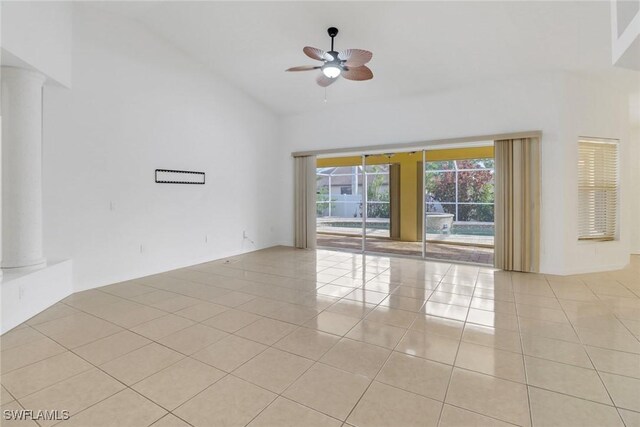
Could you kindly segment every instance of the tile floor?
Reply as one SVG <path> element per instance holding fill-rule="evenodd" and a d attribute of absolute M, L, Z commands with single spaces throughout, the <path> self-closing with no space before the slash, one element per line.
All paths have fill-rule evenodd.
<path fill-rule="evenodd" d="M 56 423 L 62 426 L 336 426 L 640 426 L 640 258 L 635 256 L 628 270 L 568 277 L 507 273 L 484 267 L 358 255 L 321 250 L 307 251 L 278 247 L 74 294 L 1 337 L 1 405 L 3 410 L 69 410 L 70 419 Z M 38 425 L 32 421 L 3 421 L 1 425 Z M 37 424 L 49 427 L 57 422 L 40 419 Z"/>
<path fill-rule="evenodd" d="M 490 247 L 444 243 L 428 242 L 426 254 L 429 259 L 482 264 L 493 265 L 493 258 L 494 248 Z M 422 252 L 422 242 L 412 242 L 396 241 L 384 238 L 367 237 L 366 251 L 379 254 L 392 254 L 421 257 Z M 317 238 L 318 246 L 327 249 L 331 249 L 355 251 L 361 251 L 362 247 L 361 237 L 318 233 Z"/>

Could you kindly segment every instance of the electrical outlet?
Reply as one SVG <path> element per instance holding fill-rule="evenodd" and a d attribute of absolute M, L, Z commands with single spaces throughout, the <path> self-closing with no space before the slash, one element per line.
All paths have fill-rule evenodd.
<path fill-rule="evenodd" d="M 243 239 L 247 239 L 248 238 L 246 230 L 243 230 Z"/>
<path fill-rule="evenodd" d="M 144 247 L 143 249 L 143 244 L 140 244 L 140 253 L 143 253 Z"/>
<path fill-rule="evenodd" d="M 208 235 L 205 235 L 204 241 L 206 242 L 204 243 L 208 243 Z"/>

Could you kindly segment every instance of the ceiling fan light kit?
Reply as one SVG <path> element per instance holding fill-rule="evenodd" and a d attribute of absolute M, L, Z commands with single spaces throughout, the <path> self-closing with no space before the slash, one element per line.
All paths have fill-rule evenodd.
<path fill-rule="evenodd" d="M 303 52 L 309 57 L 323 62 L 322 66 L 300 66 L 287 69 L 288 72 L 301 71 L 307 71 L 319 69 L 322 71 L 316 79 L 317 84 L 322 87 L 326 87 L 333 83 L 341 76 L 348 80 L 361 81 L 373 79 L 373 73 L 365 64 L 369 62 L 372 57 L 372 52 L 360 49 L 347 49 L 339 52 L 334 50 L 334 39 L 338 33 L 338 29 L 334 27 L 330 27 L 327 31 L 331 39 L 331 50 L 327 51 L 309 46 L 303 48 Z"/>

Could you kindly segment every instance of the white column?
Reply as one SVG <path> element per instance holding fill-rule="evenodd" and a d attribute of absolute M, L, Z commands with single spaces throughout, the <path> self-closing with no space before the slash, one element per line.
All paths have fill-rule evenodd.
<path fill-rule="evenodd" d="M 2 258 L 1 266 L 5 269 L 24 268 L 34 268 L 45 264 L 46 260 L 43 256 L 42 239 L 42 92 L 45 76 L 37 72 L 13 67 L 2 67 L 1 80 L 2 134 Z"/>

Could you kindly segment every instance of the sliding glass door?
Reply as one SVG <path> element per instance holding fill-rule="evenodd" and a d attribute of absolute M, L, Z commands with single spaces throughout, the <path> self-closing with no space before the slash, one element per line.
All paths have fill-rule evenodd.
<path fill-rule="evenodd" d="M 357 165 L 322 167 L 317 168 L 317 181 L 316 204 L 318 246 L 353 251 L 362 252 L 364 187 L 363 182 L 362 165 Z"/>
<path fill-rule="evenodd" d="M 463 261 L 491 264 L 493 260 L 494 175 L 493 146 L 430 150 L 318 159 L 317 180 L 317 220 L 318 246 L 364 253 L 385 253 L 454 261 Z"/>

